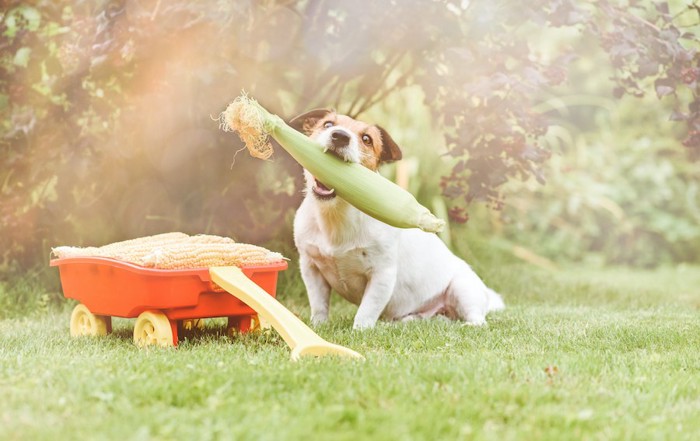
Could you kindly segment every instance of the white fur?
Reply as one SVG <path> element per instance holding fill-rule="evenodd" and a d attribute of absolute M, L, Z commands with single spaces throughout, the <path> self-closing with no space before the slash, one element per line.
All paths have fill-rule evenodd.
<path fill-rule="evenodd" d="M 380 317 L 389 320 L 409 320 L 434 316 L 439 314 L 474 325 L 483 325 L 488 312 L 505 308 L 500 296 L 486 286 L 465 261 L 454 255 L 437 236 L 417 229 L 397 229 L 366 215 L 338 197 L 328 200 L 319 200 L 313 192 L 314 178 L 306 170 L 306 195 L 296 214 L 294 222 L 294 239 L 300 254 L 301 274 L 307 290 L 313 324 L 320 324 L 328 319 L 331 288 L 350 302 L 359 305 L 353 327 L 359 329 L 373 327 Z M 356 162 L 360 155 L 357 136 L 346 129 L 353 141 L 343 152 L 344 159 Z M 329 130 L 324 130 L 315 138 L 323 145 L 329 145 Z"/>

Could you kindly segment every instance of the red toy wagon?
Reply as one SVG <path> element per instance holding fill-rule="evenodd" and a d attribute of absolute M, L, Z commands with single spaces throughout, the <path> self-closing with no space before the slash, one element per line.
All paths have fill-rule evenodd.
<path fill-rule="evenodd" d="M 141 346 L 153 344 L 164 346 L 176 346 L 178 342 L 178 332 L 192 326 L 196 319 L 216 317 L 228 317 L 228 329 L 245 332 L 258 323 L 256 312 L 238 298 L 227 293 L 213 282 L 208 268 L 177 270 L 151 269 L 108 258 L 98 257 L 68 257 L 51 260 L 50 265 L 58 267 L 64 296 L 81 302 L 73 310 L 70 323 L 71 335 L 105 335 L 111 331 L 111 317 L 137 318 L 134 329 L 134 341 Z M 275 298 L 278 272 L 287 269 L 287 262 L 282 262 L 261 266 L 240 267 L 241 272 L 271 296 Z"/>

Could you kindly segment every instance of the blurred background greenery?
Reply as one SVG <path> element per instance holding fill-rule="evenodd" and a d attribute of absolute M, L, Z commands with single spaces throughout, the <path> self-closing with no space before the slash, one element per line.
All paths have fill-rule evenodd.
<path fill-rule="evenodd" d="M 56 290 L 56 275 L 47 268 L 51 247 L 62 245 L 96 245 L 165 231 L 220 234 L 281 249 L 294 259 L 290 222 L 301 197 L 301 169 L 278 148 L 271 162 L 249 158 L 236 136 L 219 131 L 216 115 L 243 89 L 285 119 L 315 107 L 329 107 L 383 125 L 404 149 L 405 160 L 382 171 L 391 178 L 398 176 L 424 204 L 454 221 L 446 238 L 468 235 L 537 265 L 551 267 L 562 264 L 660 266 L 700 260 L 700 203 L 696 137 L 698 85 L 697 25 L 700 8 L 693 2 L 539 0 L 527 3 L 512 1 L 318 1 L 314 0 L 218 1 L 147 0 L 133 1 L 4 1 L 0 15 L 0 111 L 2 121 L 0 142 L 0 281 L 6 302 L 20 302 L 28 282 Z"/>

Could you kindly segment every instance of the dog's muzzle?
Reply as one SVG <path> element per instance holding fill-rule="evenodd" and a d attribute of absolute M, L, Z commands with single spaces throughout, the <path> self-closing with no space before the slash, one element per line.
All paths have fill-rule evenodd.
<path fill-rule="evenodd" d="M 345 130 L 335 130 L 331 131 L 325 143 L 327 151 L 344 161 L 350 161 L 349 154 L 349 149 L 351 141 L 351 135 L 344 131 Z M 336 197 L 335 189 L 330 188 L 314 177 L 313 192 L 318 199 L 325 200 L 329 200 Z"/>
<path fill-rule="evenodd" d="M 334 149 L 340 149 L 348 147 L 350 140 L 350 136 L 342 131 L 333 131 L 330 136 L 330 143 Z"/>

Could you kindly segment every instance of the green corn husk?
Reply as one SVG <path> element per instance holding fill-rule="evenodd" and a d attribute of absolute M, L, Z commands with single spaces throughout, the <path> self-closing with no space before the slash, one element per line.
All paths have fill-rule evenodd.
<path fill-rule="evenodd" d="M 320 181 L 334 189 L 338 196 L 365 213 L 390 225 L 401 228 L 418 228 L 430 232 L 440 232 L 444 226 L 444 221 L 436 217 L 425 207 L 418 203 L 414 196 L 378 173 L 370 170 L 359 164 L 346 162 L 334 155 L 325 153 L 322 146 L 286 124 L 279 116 L 270 113 L 255 101 L 244 94 L 236 98 L 220 116 L 221 128 L 226 131 L 237 131 L 253 157 L 266 159 L 273 153 L 268 136 L 272 136 L 298 162 Z"/>

